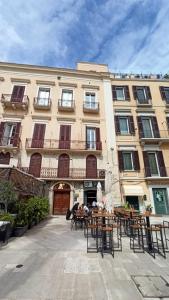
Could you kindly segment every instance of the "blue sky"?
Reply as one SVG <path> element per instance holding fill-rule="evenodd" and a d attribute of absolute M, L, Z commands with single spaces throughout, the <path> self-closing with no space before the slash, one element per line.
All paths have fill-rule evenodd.
<path fill-rule="evenodd" d="M 111 71 L 118 72 L 157 73 L 165 73 L 169 71 L 169 0 L 6 0 L 0 0 L 0 61 L 4 61 L 42 65 L 62 67 L 74 68 L 77 61 L 89 61 L 108 64 Z"/>

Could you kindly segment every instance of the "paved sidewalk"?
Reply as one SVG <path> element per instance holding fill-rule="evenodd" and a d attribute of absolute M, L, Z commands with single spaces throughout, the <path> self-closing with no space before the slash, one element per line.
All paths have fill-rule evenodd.
<path fill-rule="evenodd" d="M 142 297 L 131 277 L 132 276 L 142 276 L 134 278 L 136 282 L 140 277 L 145 285 L 144 289 L 154 289 L 154 286 L 147 282 L 143 275 L 152 275 L 155 280 L 157 279 L 157 286 L 161 287 L 162 282 L 154 275 L 162 276 L 169 283 L 169 252 L 166 260 L 158 256 L 155 260 L 147 254 L 134 254 L 129 248 L 129 238 L 123 238 L 123 252 L 115 253 L 114 259 L 109 255 L 105 255 L 103 260 L 100 254 L 86 254 L 86 240 L 83 235 L 83 231 L 70 231 L 70 222 L 65 220 L 65 217 L 58 217 L 54 217 L 40 224 L 27 232 L 23 237 L 14 239 L 6 246 L 0 249 L 0 299 L 7 300 L 73 300 L 135 300 L 148 299 Z M 168 294 L 168 287 L 164 285 L 165 290 Z M 15 268 L 19 264 L 24 266 L 20 268 Z M 147 298 L 150 300 L 159 298 Z M 159 222 L 162 219 L 158 218 Z"/>

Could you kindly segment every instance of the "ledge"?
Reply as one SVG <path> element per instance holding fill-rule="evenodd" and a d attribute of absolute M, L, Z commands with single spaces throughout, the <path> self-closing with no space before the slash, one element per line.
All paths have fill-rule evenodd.
<path fill-rule="evenodd" d="M 59 86 L 70 87 L 72 87 L 77 88 L 77 84 L 73 83 L 65 82 L 59 82 Z"/>
<path fill-rule="evenodd" d="M 57 121 L 63 121 L 72 122 L 76 122 L 76 119 L 74 118 L 61 117 L 57 117 Z"/>
<path fill-rule="evenodd" d="M 15 78 L 11 78 L 11 82 L 15 82 L 24 83 L 30 84 L 31 82 L 31 80 L 29 79 Z"/>
<path fill-rule="evenodd" d="M 48 85 L 55 86 L 55 81 L 50 81 L 40 80 L 36 80 L 36 84 L 44 85 Z"/>
<path fill-rule="evenodd" d="M 100 90 L 100 87 L 95 85 L 87 85 L 83 84 L 82 86 L 81 84 L 81 88 L 90 89 Z"/>
<path fill-rule="evenodd" d="M 36 119 L 39 120 L 37 119 L 42 120 L 51 120 L 51 116 L 43 116 L 35 115 L 30 116 L 33 118 L 31 119 Z"/>
<path fill-rule="evenodd" d="M 86 123 L 84 122 L 91 123 L 95 123 L 100 124 L 100 120 L 88 119 L 86 119 L 82 118 L 82 122 Z"/>

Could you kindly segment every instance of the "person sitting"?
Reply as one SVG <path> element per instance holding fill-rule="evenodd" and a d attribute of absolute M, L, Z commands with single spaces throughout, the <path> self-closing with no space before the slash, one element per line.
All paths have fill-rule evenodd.
<path fill-rule="evenodd" d="M 93 208 L 97 206 L 97 202 L 94 200 L 93 199 L 92 206 Z"/>

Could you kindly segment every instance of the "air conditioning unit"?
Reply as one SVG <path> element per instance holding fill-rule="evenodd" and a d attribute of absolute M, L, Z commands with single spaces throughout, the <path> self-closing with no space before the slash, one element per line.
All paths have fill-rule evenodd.
<path fill-rule="evenodd" d="M 99 173 L 99 178 L 105 178 L 105 170 L 100 170 Z"/>

